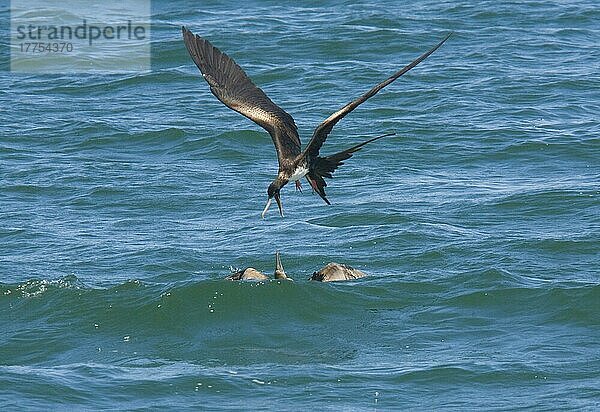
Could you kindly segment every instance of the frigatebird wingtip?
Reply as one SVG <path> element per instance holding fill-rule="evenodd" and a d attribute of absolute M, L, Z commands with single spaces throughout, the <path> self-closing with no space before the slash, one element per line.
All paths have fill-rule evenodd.
<path fill-rule="evenodd" d="M 455 32 L 451 31 L 438 43 L 439 44 L 435 46 L 433 50 L 436 50 L 438 48 L 448 40 L 454 33 Z"/>

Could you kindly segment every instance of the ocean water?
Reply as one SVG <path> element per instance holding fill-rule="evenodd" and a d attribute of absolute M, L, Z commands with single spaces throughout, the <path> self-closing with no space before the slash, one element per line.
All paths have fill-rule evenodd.
<path fill-rule="evenodd" d="M 152 11 L 152 72 L 123 74 L 81 73 L 45 74 L 0 73 L 0 409 L 100 409 L 450 410 L 598 410 L 600 406 L 600 77 L 600 9 L 595 1 L 533 1 L 297 2 L 290 8 L 275 2 L 173 2 L 155 0 Z M 270 97 L 295 117 L 304 144 L 320 121 L 454 31 L 451 39 L 431 57 L 342 120 L 322 147 L 323 154 L 334 153 L 374 135 L 394 131 L 396 135 L 365 147 L 337 171 L 327 188 L 331 207 L 307 189 L 298 194 L 290 184 L 281 192 L 286 215 L 282 220 L 274 209 L 261 221 L 267 187 L 277 171 L 275 152 L 266 132 L 216 101 L 189 57 L 181 38 L 182 24 L 207 38 L 235 59 Z M 234 268 L 253 267 L 272 274 L 276 249 L 294 282 L 235 283 L 222 280 Z M 351 283 L 323 284 L 307 281 L 311 273 L 330 261 L 351 264 L 370 275 Z M 9 9 L 3 3 L 0 16 L 6 24 Z"/>

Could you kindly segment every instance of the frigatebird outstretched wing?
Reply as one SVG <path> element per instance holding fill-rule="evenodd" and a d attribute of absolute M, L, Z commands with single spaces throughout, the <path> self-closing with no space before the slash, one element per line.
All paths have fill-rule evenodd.
<path fill-rule="evenodd" d="M 290 115 L 270 100 L 268 96 L 252 82 L 239 65 L 230 57 L 215 47 L 208 41 L 182 27 L 183 36 L 186 47 L 192 58 L 210 87 L 211 91 L 223 104 L 253 121 L 265 129 L 271 136 L 277 151 L 280 169 L 299 155 L 301 151 L 301 146 L 296 124 Z"/>
<path fill-rule="evenodd" d="M 394 74 L 384 81 L 378 84 L 366 93 L 355 100 L 347 104 L 339 110 L 331 115 L 316 128 L 310 141 L 302 154 L 311 157 L 315 157 L 319 154 L 319 150 L 338 121 L 344 117 L 365 101 L 379 92 L 379 91 L 416 66 L 435 51 L 449 38 L 452 33 L 450 33 L 434 47 Z"/>

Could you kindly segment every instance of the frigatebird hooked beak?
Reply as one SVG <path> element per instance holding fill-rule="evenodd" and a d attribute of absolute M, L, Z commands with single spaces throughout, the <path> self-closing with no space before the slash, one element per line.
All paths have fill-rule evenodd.
<path fill-rule="evenodd" d="M 267 212 L 272 202 L 272 199 L 275 198 L 278 206 L 281 217 L 284 217 L 282 204 L 280 198 L 280 191 L 281 185 L 278 186 L 276 182 L 273 182 L 268 188 L 267 192 L 268 198 L 266 205 L 261 215 L 262 219 Z"/>
<path fill-rule="evenodd" d="M 327 204 L 330 204 L 325 192 L 326 183 L 324 178 L 331 178 L 334 171 L 363 146 L 368 143 L 393 134 L 387 134 L 373 138 L 336 154 L 323 157 L 319 155 L 320 149 L 335 125 L 344 117 L 379 91 L 416 66 L 434 52 L 450 37 L 450 33 L 431 49 L 391 76 L 325 119 L 315 130 L 307 146 L 302 150 L 297 128 L 292 116 L 271 101 L 265 93 L 255 85 L 235 61 L 215 47 L 210 42 L 182 27 L 183 36 L 186 47 L 192 58 L 210 87 L 211 92 L 224 104 L 231 109 L 243 115 L 262 127 L 270 134 L 277 152 L 279 167 L 278 174 L 267 190 L 268 201 L 261 215 L 263 219 L 275 197 L 282 218 L 283 212 L 280 197 L 280 189 L 290 181 L 296 182 L 296 188 L 300 188 L 300 179 L 305 176 L 311 186 Z"/>

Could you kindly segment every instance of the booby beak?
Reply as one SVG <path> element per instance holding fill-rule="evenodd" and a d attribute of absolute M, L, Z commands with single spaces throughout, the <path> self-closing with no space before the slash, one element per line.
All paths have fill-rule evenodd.
<path fill-rule="evenodd" d="M 276 272 L 280 272 L 284 273 L 284 270 L 283 266 L 281 262 L 280 255 L 279 251 L 276 251 L 276 257 L 275 255 L 276 263 Z"/>
<path fill-rule="evenodd" d="M 283 279 L 291 281 L 293 281 L 293 279 L 289 278 L 285 273 L 283 266 L 281 262 L 280 255 L 278 251 L 276 251 L 275 260 L 276 258 L 276 268 L 274 274 L 275 278 L 278 279 Z"/>
<path fill-rule="evenodd" d="M 284 217 L 282 206 L 279 193 L 276 192 L 273 197 L 274 197 L 277 203 L 281 217 Z M 272 198 L 269 198 L 263 211 L 260 216 L 264 219 L 265 216 L 272 202 Z"/>

